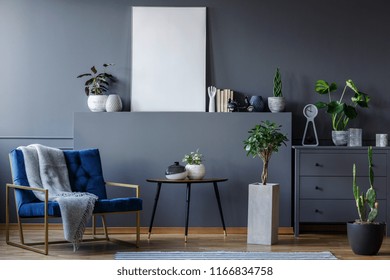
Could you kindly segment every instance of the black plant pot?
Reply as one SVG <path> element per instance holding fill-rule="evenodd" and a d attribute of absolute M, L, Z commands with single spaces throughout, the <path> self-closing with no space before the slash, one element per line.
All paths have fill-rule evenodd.
<path fill-rule="evenodd" d="M 378 252 L 382 244 L 384 233 L 385 235 L 386 223 L 380 223 L 362 224 L 351 222 L 347 222 L 347 232 L 349 243 L 351 247 L 353 252 L 358 255 L 376 255 Z"/>

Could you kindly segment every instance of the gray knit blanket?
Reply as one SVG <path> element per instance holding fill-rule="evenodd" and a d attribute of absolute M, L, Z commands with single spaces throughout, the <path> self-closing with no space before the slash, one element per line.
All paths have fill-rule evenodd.
<path fill-rule="evenodd" d="M 60 207 L 63 224 L 65 239 L 73 244 L 73 250 L 76 251 L 78 249 L 84 233 L 87 222 L 91 218 L 95 203 L 98 198 L 95 194 L 76 192 L 72 192 L 65 158 L 62 150 L 37 144 L 19 147 L 23 153 L 27 178 L 31 187 L 36 187 L 48 190 L 49 197 L 49 201 L 57 201 Z M 45 198 L 43 192 L 34 191 L 34 193 L 39 200 L 44 201 Z"/>

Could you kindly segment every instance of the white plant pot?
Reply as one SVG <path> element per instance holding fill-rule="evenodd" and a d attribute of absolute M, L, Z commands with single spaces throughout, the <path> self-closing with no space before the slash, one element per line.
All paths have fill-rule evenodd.
<path fill-rule="evenodd" d="M 247 243 L 250 244 L 271 245 L 277 243 L 278 239 L 279 215 L 279 184 L 270 183 L 263 185 L 260 183 L 255 183 L 253 184 L 249 184 L 248 205 L 248 216 L 247 239 Z"/>
<path fill-rule="evenodd" d="M 283 97 L 268 97 L 268 106 L 271 112 L 283 112 L 285 109 L 285 98 Z"/>
<path fill-rule="evenodd" d="M 334 131 L 333 129 L 332 134 L 332 139 L 333 143 L 337 146 L 342 146 L 347 145 L 348 141 L 348 131 Z"/>
<path fill-rule="evenodd" d="M 107 99 L 107 95 L 90 95 L 89 94 L 87 103 L 89 108 L 92 112 L 105 112 L 105 107 Z"/>
<path fill-rule="evenodd" d="M 117 94 L 110 94 L 107 98 L 106 105 L 105 103 L 105 108 L 107 112 L 117 112 L 122 111 L 122 102 L 120 96 Z"/>
<path fill-rule="evenodd" d="M 188 173 L 187 176 L 190 179 L 203 179 L 205 175 L 205 166 L 202 164 L 197 165 L 193 164 L 194 165 L 188 164 L 185 167 Z"/>

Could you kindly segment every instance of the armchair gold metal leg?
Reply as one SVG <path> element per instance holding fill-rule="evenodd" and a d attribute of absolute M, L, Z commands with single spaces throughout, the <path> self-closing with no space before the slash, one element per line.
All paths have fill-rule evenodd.
<path fill-rule="evenodd" d="M 105 215 L 101 215 L 102 219 L 102 223 L 104 231 L 106 241 L 107 240 L 109 240 L 108 232 L 106 224 Z"/>
<path fill-rule="evenodd" d="M 137 249 L 139 247 L 140 237 L 140 211 L 137 211 L 136 216 L 136 245 Z"/>
<path fill-rule="evenodd" d="M 92 238 L 95 238 L 96 232 L 96 217 L 94 214 L 92 217 Z"/>
<path fill-rule="evenodd" d="M 9 234 L 10 236 L 9 231 L 9 188 L 7 184 L 6 189 L 6 243 L 9 244 Z"/>

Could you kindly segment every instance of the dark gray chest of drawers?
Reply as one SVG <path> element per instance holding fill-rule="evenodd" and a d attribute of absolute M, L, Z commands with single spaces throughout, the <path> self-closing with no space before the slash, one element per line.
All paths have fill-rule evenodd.
<path fill-rule="evenodd" d="M 295 213 L 294 228 L 295 236 L 299 236 L 299 229 L 300 223 L 342 223 L 355 220 L 358 216 L 352 191 L 352 172 L 353 164 L 356 163 L 357 175 L 357 183 L 362 190 L 366 191 L 369 186 L 368 173 L 368 162 L 367 151 L 368 147 L 352 147 L 320 146 L 316 147 L 300 146 L 294 146 L 295 154 Z M 389 236 L 390 208 L 390 188 L 389 183 L 390 167 L 389 162 L 390 150 L 388 147 L 382 148 L 373 147 L 373 166 L 375 177 L 374 186 L 377 191 L 377 199 L 379 203 L 379 214 L 377 220 L 386 222 L 387 226 L 387 233 Z"/>

